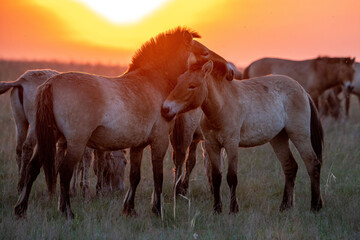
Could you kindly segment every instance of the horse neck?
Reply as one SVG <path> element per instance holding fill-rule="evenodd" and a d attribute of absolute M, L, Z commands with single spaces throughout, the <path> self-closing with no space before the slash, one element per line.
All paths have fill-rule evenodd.
<path fill-rule="evenodd" d="M 316 76 L 319 81 L 319 85 L 320 92 L 322 92 L 337 85 L 342 84 L 342 82 L 338 75 L 336 68 L 334 68 L 333 64 L 321 63 L 316 67 L 320 68 L 318 72 L 317 70 L 317 76 Z"/>
<path fill-rule="evenodd" d="M 227 86 L 226 86 L 228 82 L 223 82 L 214 80 L 212 77 L 208 77 L 208 80 L 206 81 L 207 87 L 207 95 L 201 107 L 204 113 L 209 120 L 215 123 L 216 119 L 219 117 L 219 113 L 220 113 L 224 105 L 227 92 L 227 90 L 226 92 Z"/>
<path fill-rule="evenodd" d="M 175 86 L 177 82 L 177 78 L 181 75 L 180 74 L 186 70 L 185 65 L 181 70 L 179 66 L 178 69 L 174 68 L 170 70 L 172 68 L 167 68 L 164 71 L 162 68 L 146 67 L 141 68 L 125 74 L 126 75 L 122 75 L 131 81 L 132 81 L 141 88 L 145 86 L 152 88 L 152 91 L 155 92 L 157 96 L 161 96 L 161 100 L 165 100 L 167 96 L 168 96 Z"/>

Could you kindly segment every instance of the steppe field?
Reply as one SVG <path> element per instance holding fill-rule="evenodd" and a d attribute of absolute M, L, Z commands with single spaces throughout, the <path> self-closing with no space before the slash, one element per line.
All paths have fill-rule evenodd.
<path fill-rule="evenodd" d="M 360 239 L 360 105 L 353 96 L 350 117 L 337 121 L 330 119 L 323 119 L 325 139 L 321 177 L 321 187 L 322 195 L 325 205 L 318 214 L 310 213 L 310 181 L 304 165 L 296 150 L 292 147 L 294 155 L 299 165 L 295 189 L 296 194 L 295 207 L 291 210 L 280 213 L 279 208 L 282 198 L 284 183 L 284 177 L 279 163 L 269 144 L 255 148 L 239 149 L 238 183 L 237 194 L 240 210 L 237 215 L 228 215 L 229 207 L 229 191 L 226 181 L 226 171 L 223 171 L 222 191 L 223 213 L 219 215 L 213 215 L 212 206 L 213 199 L 210 193 L 203 165 L 201 148 L 198 146 L 198 161 L 192 174 L 189 193 L 185 198 L 179 197 L 174 201 L 173 192 L 173 166 L 170 148 L 164 160 L 163 207 L 163 218 L 153 217 L 150 204 L 153 185 L 149 148 L 144 152 L 141 173 L 141 180 L 136 193 L 135 206 L 138 216 L 130 218 L 121 214 L 125 192 L 116 192 L 104 197 L 95 196 L 96 177 L 91 169 L 91 199 L 87 203 L 79 193 L 71 202 L 75 220 L 67 221 L 57 210 L 57 199 L 49 200 L 42 170 L 33 186 L 26 219 L 17 220 L 13 213 L 13 209 L 18 197 L 16 187 L 18 175 L 15 157 L 15 126 L 12 116 L 8 92 L 0 96 L 0 239 L 177 239 L 324 239 Z M 52 68 L 60 71 L 75 70 L 107 75 L 121 74 L 125 69 L 117 66 L 107 67 L 103 65 L 85 65 L 35 62 L 32 63 L 0 61 L 0 81 L 14 80 L 27 69 L 42 68 Z M 129 165 L 125 171 L 128 177 Z M 57 197 L 59 193 L 59 184 L 57 190 Z M 128 178 L 125 186 L 128 188 Z"/>

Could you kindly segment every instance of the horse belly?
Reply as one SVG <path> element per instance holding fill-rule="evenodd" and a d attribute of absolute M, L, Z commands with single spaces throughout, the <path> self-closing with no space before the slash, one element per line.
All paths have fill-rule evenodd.
<path fill-rule="evenodd" d="M 242 124 L 240 130 L 240 136 L 239 147 L 252 147 L 264 144 L 272 140 L 285 126 L 285 114 L 281 111 L 276 114 L 261 114 L 249 114 Z"/>
<path fill-rule="evenodd" d="M 88 146 L 99 149 L 104 150 L 116 150 L 123 149 L 140 145 L 147 143 L 149 134 L 150 134 L 150 129 L 142 127 L 143 128 L 133 128 L 129 126 L 124 127 L 120 126 L 117 128 L 100 126 L 93 132 L 88 142 Z"/>

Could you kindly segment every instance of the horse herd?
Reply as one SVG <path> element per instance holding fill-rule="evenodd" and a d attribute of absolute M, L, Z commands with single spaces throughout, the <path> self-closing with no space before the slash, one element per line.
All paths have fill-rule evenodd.
<path fill-rule="evenodd" d="M 253 63 L 245 69 L 243 74 L 232 64 L 194 39 L 201 37 L 198 33 L 186 28 L 179 27 L 158 35 L 147 42 L 136 52 L 128 69 L 123 75 L 113 78 L 77 72 L 60 73 L 52 70 L 37 70 L 27 71 L 15 82 L 0 82 L 0 95 L 12 88 L 11 103 L 17 131 L 16 159 L 19 171 L 18 187 L 19 197 L 14 209 L 15 216 L 22 217 L 26 215 L 31 188 L 43 165 L 47 185 L 50 196 L 54 194 L 58 173 L 60 177 L 60 189 L 59 210 L 68 220 L 74 217 L 70 204 L 70 195 L 76 192 L 79 176 L 84 197 L 89 196 L 88 174 L 92 158 L 94 154 L 94 168 L 97 178 L 97 193 L 105 194 L 111 190 L 124 189 L 124 172 L 126 161 L 124 149 L 130 149 L 130 185 L 123 203 L 123 215 L 135 216 L 135 193 L 140 180 L 140 166 L 144 148 L 150 145 L 154 185 L 152 200 L 152 210 L 155 215 L 161 215 L 161 199 L 163 179 L 163 159 L 168 147 L 170 137 L 175 168 L 174 190 L 178 194 L 187 194 L 189 177 L 196 160 L 196 146 L 202 141 L 207 175 L 214 201 L 213 209 L 216 214 L 222 212 L 222 202 L 220 194 L 222 157 L 221 150 L 226 150 L 228 166 L 226 179 L 231 192 L 230 203 L 230 213 L 237 213 L 239 209 L 236 195 L 237 177 L 238 147 L 251 147 L 261 145 L 269 142 L 281 164 L 285 177 L 285 186 L 280 211 L 290 209 L 294 204 L 294 186 L 298 166 L 289 148 L 289 139 L 294 144 L 304 162 L 311 181 L 311 211 L 319 211 L 323 205 L 320 188 L 320 176 L 322 161 L 323 131 L 317 108 L 327 99 L 319 101 L 319 97 L 326 91 L 342 85 L 348 95 L 351 88 L 357 91 L 360 86 L 353 87 L 354 69 L 354 59 L 321 57 L 304 61 L 264 58 Z M 189 151 L 184 175 L 182 170 L 187 151 Z"/>

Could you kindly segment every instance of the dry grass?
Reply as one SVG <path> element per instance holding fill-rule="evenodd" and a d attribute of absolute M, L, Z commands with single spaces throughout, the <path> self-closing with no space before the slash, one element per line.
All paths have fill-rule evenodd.
<path fill-rule="evenodd" d="M 139 217 L 127 218 L 121 214 L 122 203 L 125 193 L 121 192 L 100 198 L 95 196 L 95 177 L 91 171 L 91 200 L 87 203 L 79 196 L 72 199 L 72 207 L 76 216 L 73 221 L 66 221 L 57 210 L 57 202 L 48 200 L 43 172 L 36 181 L 30 197 L 27 219 L 17 220 L 12 211 L 17 199 L 16 183 L 17 179 L 17 169 L 15 159 L 15 128 L 12 119 L 8 93 L 0 96 L 0 239 L 360 239 L 360 144 L 360 111 L 357 101 L 352 101 L 351 118 L 338 123 L 328 118 L 324 120 L 325 138 L 325 147 L 321 181 L 321 185 L 325 206 L 317 215 L 310 212 L 310 182 L 303 163 L 296 153 L 295 157 L 300 165 L 296 183 L 296 204 L 293 210 L 279 213 L 278 208 L 281 202 L 284 181 L 281 167 L 269 145 L 248 149 L 240 149 L 238 195 L 240 211 L 236 216 L 228 216 L 229 200 L 229 190 L 223 176 L 222 192 L 224 214 L 212 215 L 212 197 L 208 189 L 199 146 L 198 163 L 193 172 L 187 199 L 180 197 L 174 202 L 172 189 L 173 177 L 171 154 L 167 153 L 164 163 L 163 206 L 163 218 L 152 217 L 150 201 L 153 185 L 149 150 L 144 152 L 142 168 L 142 176 L 135 202 Z M 9 69 L 13 72 L 20 70 Z"/>

